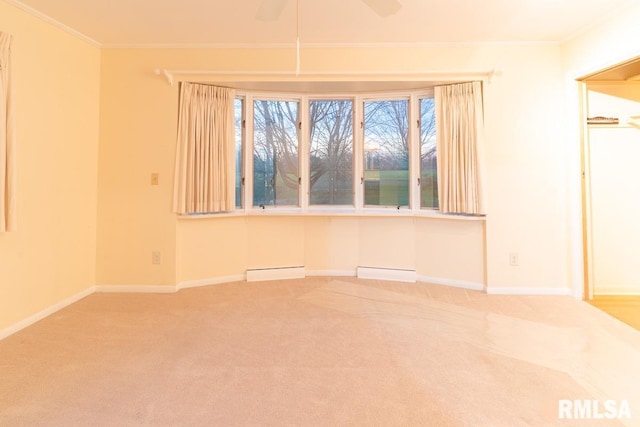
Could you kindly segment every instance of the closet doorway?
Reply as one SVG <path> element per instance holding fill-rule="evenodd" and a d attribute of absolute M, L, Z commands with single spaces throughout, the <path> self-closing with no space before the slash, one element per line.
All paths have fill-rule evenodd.
<path fill-rule="evenodd" d="M 624 321 L 640 328 L 640 248 L 640 58 L 630 61 L 580 79 L 584 83 L 583 102 L 584 127 L 582 148 L 583 162 L 583 215 L 585 274 L 585 299 Z"/>

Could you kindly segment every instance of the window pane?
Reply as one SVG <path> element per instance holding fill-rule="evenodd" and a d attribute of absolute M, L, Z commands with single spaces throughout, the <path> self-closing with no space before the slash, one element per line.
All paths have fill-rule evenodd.
<path fill-rule="evenodd" d="M 254 102 L 254 175 L 253 202 L 254 206 L 281 205 L 299 205 L 299 189 L 298 134 L 297 130 L 298 116 L 298 102 L 290 101 L 259 100 Z"/>
<path fill-rule="evenodd" d="M 235 115 L 235 167 L 236 171 L 235 184 L 235 204 L 237 208 L 242 208 L 243 200 L 243 190 L 242 179 L 244 174 L 243 167 L 243 145 L 244 134 L 242 122 L 244 118 L 243 113 L 243 106 L 244 102 L 243 99 L 236 98 L 234 103 Z"/>
<path fill-rule="evenodd" d="M 421 122 L 421 207 L 434 208 L 438 208 L 437 166 L 437 156 L 435 114 L 435 107 L 434 98 L 425 98 L 420 100 Z"/>
<path fill-rule="evenodd" d="M 353 102 L 349 100 L 316 100 L 310 102 L 310 205 L 353 205 Z"/>
<path fill-rule="evenodd" d="M 364 179 L 365 205 L 392 206 L 409 206 L 409 185 L 408 166 L 409 162 L 408 137 L 408 100 L 384 100 L 382 101 L 368 101 L 364 103 L 365 121 L 364 125 L 365 147 L 365 166 Z"/>

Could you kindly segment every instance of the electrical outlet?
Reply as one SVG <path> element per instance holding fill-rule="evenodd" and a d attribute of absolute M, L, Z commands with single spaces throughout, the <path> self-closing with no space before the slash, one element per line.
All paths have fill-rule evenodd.
<path fill-rule="evenodd" d="M 509 262 L 510 266 L 518 266 L 519 264 L 519 258 L 518 253 L 512 252 L 509 255 Z"/>
<path fill-rule="evenodd" d="M 155 252 L 152 252 L 152 264 L 158 265 L 161 264 L 161 252 L 157 251 L 153 251 Z"/>

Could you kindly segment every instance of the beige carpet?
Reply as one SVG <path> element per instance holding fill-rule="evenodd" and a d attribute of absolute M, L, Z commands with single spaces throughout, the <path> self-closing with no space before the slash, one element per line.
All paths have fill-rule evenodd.
<path fill-rule="evenodd" d="M 0 342 L 0 426 L 488 426 L 640 426 L 640 332 L 582 302 L 569 297 L 488 296 L 484 293 L 431 285 L 323 278 L 300 280 L 228 284 L 184 290 L 176 294 L 95 294 Z M 629 400 L 632 420 L 559 420 L 559 399 Z"/>

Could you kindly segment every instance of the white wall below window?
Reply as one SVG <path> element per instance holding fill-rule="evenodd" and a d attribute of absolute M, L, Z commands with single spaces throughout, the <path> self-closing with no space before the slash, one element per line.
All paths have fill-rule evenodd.
<path fill-rule="evenodd" d="M 177 232 L 177 283 L 186 283 L 240 275 L 249 269 L 276 268 L 304 266 L 308 275 L 355 275 L 357 267 L 414 270 L 418 277 L 448 284 L 473 284 L 481 288 L 485 283 L 484 254 L 484 221 L 463 221 L 420 217 L 382 218 L 315 216 L 292 216 L 234 216 L 178 221 Z"/>

